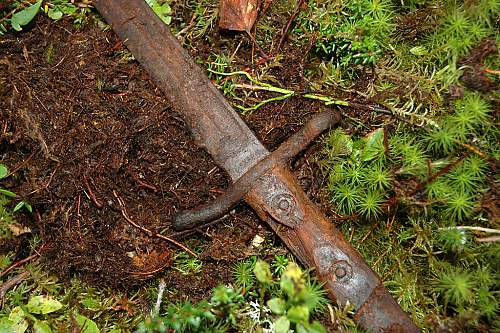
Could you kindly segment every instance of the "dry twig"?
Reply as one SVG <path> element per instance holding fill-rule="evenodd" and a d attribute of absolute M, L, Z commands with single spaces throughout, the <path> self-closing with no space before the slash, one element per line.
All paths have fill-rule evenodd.
<path fill-rule="evenodd" d="M 193 256 L 197 257 L 196 253 L 184 245 L 180 243 L 173 239 L 152 231 L 138 224 L 131 219 L 128 215 L 123 200 L 119 196 L 115 190 L 113 190 L 113 194 L 117 200 L 121 208 L 121 213 L 127 222 L 136 228 L 146 233 L 151 237 L 159 238 L 167 241 L 181 248 Z"/>

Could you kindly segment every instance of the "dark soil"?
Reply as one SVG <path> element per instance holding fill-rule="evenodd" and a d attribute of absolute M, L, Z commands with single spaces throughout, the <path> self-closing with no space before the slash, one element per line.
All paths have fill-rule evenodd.
<path fill-rule="evenodd" d="M 464 73 L 461 80 L 467 88 L 483 92 L 495 91 L 499 90 L 498 82 L 487 76 L 487 73 L 484 64 L 486 57 L 490 55 L 498 55 L 498 51 L 495 39 L 483 39 L 480 44 L 473 48 L 467 56 L 460 60 L 460 64 L 465 66 Z"/>
<path fill-rule="evenodd" d="M 88 282 L 120 289 L 140 285 L 172 265 L 175 246 L 137 229 L 124 218 L 117 197 L 124 201 L 127 215 L 137 224 L 168 236 L 172 234 L 169 217 L 177 210 L 195 206 L 215 198 L 228 186 L 228 178 L 204 150 L 196 147 L 182 118 L 169 107 L 168 100 L 149 79 L 147 74 L 136 61 L 127 60 L 127 53 L 114 33 L 102 31 L 93 23 L 79 30 L 68 21 L 53 22 L 40 16 L 30 31 L 5 35 L 0 42 L 0 160 L 16 172 L 2 184 L 33 204 L 34 215 L 25 214 L 19 219 L 42 237 L 41 255 L 45 265 L 62 279 L 77 277 Z M 275 242 L 280 243 L 245 204 L 241 204 L 218 225 L 197 231 L 178 240 L 190 248 L 202 251 L 203 271 L 198 274 L 184 275 L 172 269 L 166 275 L 167 284 L 193 300 L 207 297 L 211 289 L 219 283 L 230 281 L 233 262 L 251 255 L 250 241 L 258 233 Z M 309 114 L 318 110 L 314 104 L 295 99 L 264 108 L 245 120 L 269 149 L 274 149 L 301 126 Z M 315 197 L 323 180 L 320 170 L 306 161 L 306 157 L 320 148 L 315 145 L 292 165 L 299 167 L 296 174 L 307 192 Z M 302 64 L 295 57 L 304 56 L 299 51 L 289 58 L 290 65 L 280 78 L 301 87 Z M 20 247 L 19 243 L 2 245 L 3 250 Z"/>
<path fill-rule="evenodd" d="M 169 217 L 176 210 L 195 206 L 216 197 L 228 184 L 226 175 L 213 162 L 206 152 L 196 147 L 182 119 L 169 106 L 167 100 L 150 81 L 137 62 L 124 60 L 121 43 L 113 33 L 104 33 L 93 25 L 77 31 L 70 23 L 54 23 L 40 17 L 30 32 L 5 36 L 1 42 L 0 72 L 1 140 L 1 161 L 17 171 L 11 180 L 2 184 L 34 204 L 35 217 L 33 221 L 26 215 L 26 223 L 39 232 L 45 245 L 42 257 L 58 276 L 66 278 L 77 276 L 84 280 L 117 287 L 134 285 L 153 275 L 147 273 L 171 265 L 174 246 L 152 237 L 128 223 L 123 216 L 114 193 L 124 201 L 128 216 L 136 223 L 157 232 L 169 233 Z M 231 261 L 248 256 L 247 249 L 258 228 L 258 222 L 252 211 L 242 206 L 221 225 L 216 233 L 206 230 L 185 241 L 187 246 L 206 249 L 202 256 L 207 263 L 203 267 L 210 274 L 202 274 L 189 280 L 175 271 L 170 275 L 172 283 L 197 291 L 193 296 L 204 297 L 206 292 L 219 283 L 229 279 Z M 238 233 L 230 226 L 238 224 Z"/>

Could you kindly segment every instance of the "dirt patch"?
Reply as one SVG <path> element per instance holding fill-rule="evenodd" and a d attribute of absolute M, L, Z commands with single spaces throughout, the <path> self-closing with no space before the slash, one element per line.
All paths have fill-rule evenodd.
<path fill-rule="evenodd" d="M 35 218 L 25 215 L 25 222 L 39 232 L 45 245 L 43 259 L 61 277 L 77 276 L 86 281 L 124 287 L 137 284 L 154 274 L 145 274 L 171 265 L 173 246 L 164 241 L 150 237 L 124 220 L 116 195 L 123 200 L 128 216 L 136 223 L 157 232 L 170 233 L 169 217 L 176 210 L 194 206 L 212 199 L 221 193 L 228 184 L 226 175 L 213 162 L 205 151 L 196 147 L 181 117 L 170 109 L 166 99 L 149 80 L 148 76 L 136 61 L 127 61 L 128 55 L 115 35 L 90 26 L 82 30 L 75 30 L 69 22 L 54 23 L 40 17 L 32 30 L 21 34 L 3 36 L 0 62 L 1 100 L 1 161 L 17 170 L 15 176 L 2 184 L 34 204 Z M 250 210 L 242 205 L 219 226 L 217 233 L 202 232 L 183 240 L 188 246 L 204 249 L 203 258 L 213 263 L 203 266 L 209 271 L 199 283 L 202 298 L 216 284 L 229 279 L 231 261 L 248 255 L 245 250 L 257 230 L 258 220 Z M 234 223 L 239 225 L 238 237 L 232 232 Z M 174 277 L 172 283 L 180 283 Z"/>
<path fill-rule="evenodd" d="M 498 80 L 494 80 L 487 76 L 488 70 L 484 65 L 484 61 L 488 55 L 498 55 L 498 51 L 495 39 L 484 39 L 475 47 L 471 50 L 467 56 L 460 60 L 460 65 L 465 66 L 463 75 L 460 79 L 467 88 L 483 92 L 498 91 L 499 89 Z"/>
<path fill-rule="evenodd" d="M 141 231 L 126 220 L 123 211 L 134 223 L 167 236 L 172 234 L 169 217 L 177 210 L 196 206 L 217 197 L 228 185 L 228 178 L 204 150 L 196 147 L 182 118 L 169 107 L 168 101 L 149 79 L 147 74 L 130 55 L 112 31 L 104 33 L 96 26 L 90 25 L 80 30 L 74 28 L 69 21 L 53 22 L 40 16 L 30 31 L 5 35 L 0 45 L 3 54 L 0 59 L 1 157 L 16 173 L 2 184 L 33 204 L 35 213 L 23 215 L 21 219 L 41 236 L 44 245 L 42 259 L 60 278 L 78 277 L 84 281 L 122 288 L 140 285 L 172 265 L 175 246 Z M 180 242 L 198 251 L 203 264 L 202 272 L 186 275 L 171 269 L 166 276 L 168 285 L 194 300 L 208 297 L 210 290 L 218 284 L 230 281 L 233 262 L 253 254 L 249 245 L 257 232 L 279 245 L 279 239 L 265 227 L 245 204 L 241 204 L 219 224 L 179 238 Z M 322 108 L 321 104 L 291 97 L 282 103 L 269 104 L 244 119 L 268 149 L 274 149 L 302 126 L 308 117 Z M 307 161 L 307 157 L 321 149 L 318 143 L 294 161 L 295 173 L 307 193 L 314 198 L 318 195 L 324 178 L 316 165 Z M 291 49 L 287 51 L 285 69 L 273 72 L 285 87 L 301 90 L 303 81 L 304 51 Z M 251 43 L 246 50 L 243 44 L 239 63 L 251 63 Z M 5 244 L 2 249 L 19 248 L 19 244 Z M 199 49 L 193 51 L 195 56 L 200 56 Z"/>

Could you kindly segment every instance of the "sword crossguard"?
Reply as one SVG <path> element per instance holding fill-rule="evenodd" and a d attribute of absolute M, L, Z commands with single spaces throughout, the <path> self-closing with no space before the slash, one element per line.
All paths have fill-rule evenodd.
<path fill-rule="evenodd" d="M 282 166 L 298 153 L 303 150 L 322 133 L 340 121 L 340 115 L 332 110 L 328 110 L 314 115 L 306 124 L 303 128 L 293 135 L 278 148 L 258 162 L 244 174 L 220 196 L 210 203 L 196 208 L 175 213 L 172 217 L 173 226 L 175 230 L 179 231 L 194 228 L 210 222 L 220 218 L 229 212 L 255 185 L 260 179 L 274 168 L 278 166 Z M 269 213 L 278 222 L 289 227 L 294 228 L 300 221 L 300 217 L 296 216 L 296 199 L 285 187 L 279 191 L 275 190 L 270 199 L 272 203 Z"/>

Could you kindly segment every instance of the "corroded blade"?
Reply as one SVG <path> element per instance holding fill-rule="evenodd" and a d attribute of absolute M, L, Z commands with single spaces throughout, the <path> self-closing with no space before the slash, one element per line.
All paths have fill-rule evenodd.
<path fill-rule="evenodd" d="M 143 0 L 94 0 L 95 6 L 111 25 L 128 48 L 170 100 L 175 109 L 183 115 L 197 142 L 211 154 L 217 164 L 226 170 L 234 182 L 259 161 L 266 157 L 269 153 L 218 91 L 210 82 L 201 69 L 197 67 L 166 26 L 152 11 Z M 252 190 L 246 195 L 245 200 L 254 208 L 261 218 L 269 224 L 304 265 L 314 268 L 319 277 L 325 282 L 331 297 L 343 304 L 349 302 L 355 306 L 356 311 L 355 320 L 362 326 L 373 332 L 419 332 L 416 327 L 389 294 L 376 274 L 368 267 L 359 254 L 342 236 L 306 196 L 290 172 L 283 166 L 277 165 L 256 182 Z"/>

